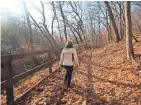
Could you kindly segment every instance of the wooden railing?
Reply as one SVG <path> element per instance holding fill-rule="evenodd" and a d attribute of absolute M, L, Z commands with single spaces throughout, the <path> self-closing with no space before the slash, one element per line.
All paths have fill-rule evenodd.
<path fill-rule="evenodd" d="M 34 52 L 24 53 L 18 54 L 14 54 L 3 56 L 1 56 L 1 63 L 5 64 L 4 65 L 4 74 L 6 74 L 5 77 L 5 81 L 2 81 L 1 83 L 1 87 L 2 91 L 4 88 L 6 91 L 6 95 L 7 105 L 12 101 L 14 101 L 13 85 L 19 81 L 20 80 L 27 77 L 28 76 L 34 73 L 39 70 L 43 67 L 49 68 L 49 71 L 51 74 L 52 70 L 52 65 L 55 61 L 59 59 L 59 57 L 54 59 L 42 64 L 35 67 L 29 70 L 27 70 L 27 71 L 13 77 L 12 74 L 13 74 L 12 65 L 11 66 L 12 62 L 12 61 L 25 58 L 27 57 L 31 57 L 38 56 L 42 54 L 48 54 L 48 57 L 50 57 L 50 54 L 53 52 L 58 51 L 56 52 L 61 52 L 62 49 L 57 49 L 53 50 L 47 50 Z"/>
<path fill-rule="evenodd" d="M 5 78 L 6 80 L 1 82 L 1 87 L 2 91 L 4 88 L 6 91 L 6 95 L 7 105 L 9 105 L 9 103 L 14 101 L 14 97 L 13 88 L 14 84 L 15 84 L 22 79 L 23 79 L 32 74 L 36 72 L 42 68 L 43 67 L 49 68 L 49 71 L 51 74 L 52 70 L 52 66 L 54 62 L 58 60 L 62 49 L 56 49 L 54 50 L 47 50 L 34 52 L 26 53 L 18 54 L 14 54 L 3 56 L 1 56 L 1 63 L 5 64 L 4 65 L 4 73 L 6 74 Z M 49 55 L 53 52 L 55 52 L 56 50 L 57 54 L 59 51 L 59 55 L 58 57 L 47 62 L 37 66 L 29 70 L 27 70 L 27 71 L 13 77 L 12 74 L 13 74 L 12 65 L 11 66 L 12 62 L 12 61 L 25 58 L 27 57 L 31 57 L 38 56 L 42 54 L 48 54 L 49 58 L 51 56 Z M 81 50 L 79 49 L 84 48 L 84 46 L 80 46 L 78 50 Z"/>

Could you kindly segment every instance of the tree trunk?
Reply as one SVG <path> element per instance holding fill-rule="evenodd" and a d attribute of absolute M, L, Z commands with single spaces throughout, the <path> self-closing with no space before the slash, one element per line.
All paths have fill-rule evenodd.
<path fill-rule="evenodd" d="M 29 47 L 28 38 L 26 27 L 26 17 L 24 17 L 24 29 L 25 37 L 25 41 L 28 46 L 27 50 L 28 49 L 29 51 Z"/>
<path fill-rule="evenodd" d="M 119 42 L 121 40 L 119 36 L 118 29 L 116 24 L 114 18 L 111 8 L 108 2 L 109 1 L 104 1 L 105 4 L 108 10 L 108 12 L 110 19 L 112 23 L 113 29 L 116 36 L 116 42 Z"/>
<path fill-rule="evenodd" d="M 79 45 L 79 43 L 78 39 L 75 34 L 71 27 L 70 28 L 70 29 L 74 36 L 78 45 Z"/>
<path fill-rule="evenodd" d="M 54 37 L 53 30 L 54 23 L 55 17 L 55 15 L 52 20 L 51 28 L 52 32 L 52 36 Z"/>
<path fill-rule="evenodd" d="M 56 13 L 56 9 L 54 3 L 54 1 L 52 1 L 52 6 L 54 14 L 55 17 L 57 21 L 57 25 L 60 37 L 61 45 L 62 48 L 64 45 L 62 38 L 60 27 L 59 21 Z"/>
<path fill-rule="evenodd" d="M 43 19 L 43 23 L 42 24 L 45 30 L 46 35 L 45 33 L 46 37 L 47 37 L 49 38 L 47 39 L 52 41 L 49 43 L 53 43 L 51 45 L 54 45 L 52 47 L 54 48 L 52 49 L 59 48 L 61 46 L 57 44 L 57 43 L 49 31 L 46 24 L 45 11 L 44 5 L 42 1 L 40 1 L 40 2 L 42 6 L 42 11 L 43 9 L 42 13 Z"/>
<path fill-rule="evenodd" d="M 91 40 L 91 44 L 94 49 L 94 37 L 93 28 L 92 19 L 90 15 L 90 14 L 89 12 L 90 22 L 90 30 Z M 95 24 L 94 23 L 94 25 L 95 25 Z M 95 29 L 94 28 L 94 30 L 95 30 Z"/>
<path fill-rule="evenodd" d="M 59 2 L 59 6 L 61 14 L 63 20 L 64 26 L 64 32 L 66 40 L 68 39 L 66 29 L 66 23 L 65 18 L 62 7 L 61 2 L 60 0 Z"/>
<path fill-rule="evenodd" d="M 95 21 L 95 19 L 93 25 L 93 30 L 95 42 L 95 48 L 97 48 L 97 37 L 96 31 L 96 27 L 95 23 L 96 25 Z"/>
<path fill-rule="evenodd" d="M 123 15 L 122 19 L 123 17 L 123 38 L 121 39 L 126 39 L 126 25 L 125 16 Z M 125 13 L 124 12 L 124 14 L 125 14 Z"/>
<path fill-rule="evenodd" d="M 108 42 L 110 42 L 111 41 L 110 36 L 109 24 L 108 19 L 108 12 L 107 14 L 108 11 L 106 9 L 106 27 L 108 34 Z"/>
<path fill-rule="evenodd" d="M 139 24 L 138 26 L 140 33 L 141 36 L 141 28 Z"/>
<path fill-rule="evenodd" d="M 126 27 L 126 41 L 127 55 L 128 60 L 134 60 L 134 54 L 132 42 L 132 29 L 131 16 L 130 3 L 130 1 L 126 1 L 125 8 L 125 13 Z"/>
<path fill-rule="evenodd" d="M 100 10 L 98 13 L 98 24 L 99 34 L 98 37 L 99 45 L 100 47 L 103 43 L 101 40 L 101 27 L 100 14 Z"/>
<path fill-rule="evenodd" d="M 120 2 L 119 5 L 120 12 L 119 16 L 120 14 L 119 18 L 120 16 L 119 23 L 120 24 L 119 27 L 120 38 L 122 41 L 123 36 L 122 35 L 122 26 L 121 21 L 122 23 L 121 16 L 121 1 L 118 2 Z"/>
<path fill-rule="evenodd" d="M 29 13 L 27 9 L 27 7 L 25 1 L 22 1 L 22 2 L 26 16 L 28 28 L 30 39 L 30 51 L 33 51 L 34 50 L 33 43 L 33 38 L 32 29 L 29 17 Z"/>
<path fill-rule="evenodd" d="M 31 52 L 34 51 L 33 40 L 32 27 L 31 28 L 30 17 L 29 19 L 30 15 L 30 14 L 27 8 L 26 3 L 27 2 L 23 1 L 22 2 L 26 16 L 28 28 L 29 32 L 30 40 L 30 50 Z M 38 62 L 36 58 L 37 57 L 31 57 L 31 58 L 36 66 L 37 64 L 38 66 Z"/>

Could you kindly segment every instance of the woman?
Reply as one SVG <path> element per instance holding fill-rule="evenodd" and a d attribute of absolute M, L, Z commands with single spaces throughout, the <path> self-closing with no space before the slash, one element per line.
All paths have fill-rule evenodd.
<path fill-rule="evenodd" d="M 78 57 L 76 51 L 77 50 L 73 48 L 73 44 L 72 41 L 68 40 L 70 41 L 67 41 L 67 42 L 64 49 L 62 51 L 60 58 L 60 66 L 65 68 L 66 69 L 66 73 L 64 82 L 67 86 L 69 89 L 70 87 L 72 75 L 74 64 L 75 62 L 76 66 L 79 66 Z"/>

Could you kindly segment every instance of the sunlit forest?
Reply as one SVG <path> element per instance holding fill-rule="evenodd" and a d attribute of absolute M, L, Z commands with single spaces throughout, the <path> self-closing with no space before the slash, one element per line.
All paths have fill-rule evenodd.
<path fill-rule="evenodd" d="M 37 86 L 26 96 L 24 96 L 24 99 L 18 100 L 18 104 L 13 104 L 6 100 L 8 90 L 4 88 L 1 93 L 1 104 L 4 105 L 55 105 L 141 105 L 141 1 L 16 1 L 8 4 L 2 1 L 1 6 L 1 57 L 6 57 L 1 59 L 1 83 L 10 79 L 15 78 L 23 73 L 27 73 L 29 69 L 32 69 L 47 62 L 60 57 L 61 51 L 58 49 L 63 49 L 67 40 L 73 40 L 73 47 L 77 50 L 80 63 L 80 67 L 74 69 L 72 81 L 73 86 L 71 90 L 64 91 L 62 85 L 65 70 L 62 70 L 54 74 Z M 59 65 L 57 61 L 48 64 L 53 65 L 51 69 L 46 66 L 33 74 L 25 77 L 13 86 L 14 88 L 13 92 L 15 98 L 13 100 L 17 98 L 27 90 L 41 80 L 50 74 L 49 70 L 55 71 Z M 31 54 L 32 52 L 45 51 L 43 50 L 53 51 L 41 55 L 19 59 L 12 57 L 20 54 Z M 10 73 L 7 68 L 9 67 L 5 59 L 10 56 L 12 56 L 9 61 L 11 65 Z"/>

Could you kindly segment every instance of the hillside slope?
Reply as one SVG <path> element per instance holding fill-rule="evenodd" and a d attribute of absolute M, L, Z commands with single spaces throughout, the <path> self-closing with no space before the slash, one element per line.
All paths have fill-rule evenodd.
<path fill-rule="evenodd" d="M 99 93 L 99 97 L 101 97 L 108 101 L 110 105 L 120 104 L 121 105 L 141 105 L 141 71 L 137 68 L 137 64 L 132 64 L 131 62 L 127 61 L 126 52 L 126 47 L 124 42 L 119 42 L 121 43 L 110 44 L 103 48 L 95 50 L 92 50 L 93 54 L 92 60 L 92 64 L 93 78 L 96 82 L 93 82 L 93 88 L 98 95 Z M 139 65 L 141 62 L 141 54 L 141 41 L 139 36 L 138 39 L 140 42 L 136 43 L 134 41 L 134 49 L 136 60 L 136 61 Z M 140 100 L 140 104 L 139 102 Z"/>

